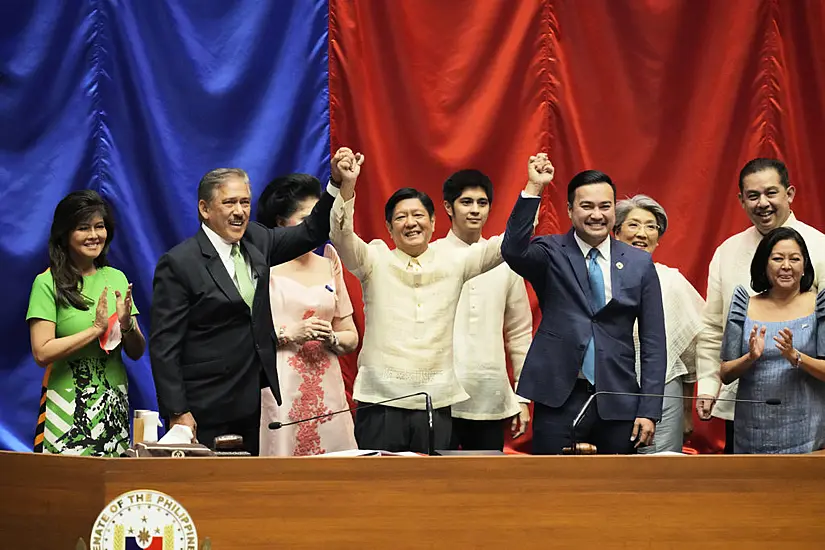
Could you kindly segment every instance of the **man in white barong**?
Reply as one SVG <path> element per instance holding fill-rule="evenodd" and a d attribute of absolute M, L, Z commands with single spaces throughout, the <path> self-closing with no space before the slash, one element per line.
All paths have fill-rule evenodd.
<path fill-rule="evenodd" d="M 524 434 L 530 420 L 529 401 L 516 395 L 507 373 L 507 357 L 511 361 L 514 383 L 516 387 L 532 340 L 532 315 L 524 280 L 503 263 L 491 271 L 473 278 L 464 284 L 455 317 L 453 356 L 456 375 L 470 399 L 455 404 L 451 407 L 452 421 L 452 448 L 466 450 L 504 450 L 506 423 L 510 426 L 511 436 L 515 439 Z M 493 199 L 493 185 L 488 176 L 478 170 L 465 169 L 452 174 L 443 185 L 443 202 L 452 226 L 446 237 L 433 243 L 450 254 L 460 253 L 475 243 L 485 243 L 482 232 L 491 210 Z"/>

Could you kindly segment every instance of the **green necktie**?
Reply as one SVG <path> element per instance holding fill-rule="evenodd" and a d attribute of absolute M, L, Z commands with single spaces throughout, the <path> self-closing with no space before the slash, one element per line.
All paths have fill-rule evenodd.
<path fill-rule="evenodd" d="M 231 255 L 235 269 L 235 275 L 234 279 L 237 287 L 242 298 L 251 309 L 254 295 L 254 287 L 245 262 L 240 250 L 238 243 L 232 245 Z"/>

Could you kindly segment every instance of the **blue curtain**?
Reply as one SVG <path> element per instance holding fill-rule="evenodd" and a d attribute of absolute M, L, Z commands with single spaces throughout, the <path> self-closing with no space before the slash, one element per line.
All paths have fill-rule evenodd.
<path fill-rule="evenodd" d="M 135 303 L 141 311 L 141 325 L 147 334 L 153 269 L 161 253 L 198 231 L 196 189 L 200 176 L 215 167 L 241 167 L 249 172 L 255 197 L 274 176 L 295 171 L 312 173 L 325 181 L 329 168 L 328 37 L 326 0 L 5 0 L 0 3 L 0 246 L 4 258 L 0 280 L 6 298 L 0 323 L 3 340 L 0 364 L 0 450 L 31 450 L 35 428 L 42 371 L 31 359 L 26 313 L 31 283 L 36 275 L 48 267 L 47 238 L 55 205 L 69 191 L 86 188 L 96 189 L 115 209 L 118 224 L 109 260 L 134 283 Z M 140 362 L 127 362 L 132 407 L 157 409 L 147 353 Z"/>

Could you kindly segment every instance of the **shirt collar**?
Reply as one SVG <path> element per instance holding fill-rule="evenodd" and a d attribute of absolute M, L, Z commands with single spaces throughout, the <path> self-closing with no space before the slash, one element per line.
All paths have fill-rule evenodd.
<path fill-rule="evenodd" d="M 608 235 L 596 248 L 602 257 L 610 264 L 611 239 Z M 574 238 L 581 251 L 586 259 L 592 246 L 583 241 L 574 230 Z"/>
<path fill-rule="evenodd" d="M 469 247 L 470 245 L 457 236 L 450 228 L 450 230 L 444 239 L 451 244 L 458 247 Z M 477 242 L 481 243 L 485 242 L 485 240 L 482 236 Z"/>
<path fill-rule="evenodd" d="M 201 227 L 205 234 L 215 248 L 221 258 L 230 258 L 233 243 L 227 242 L 204 223 L 202 223 Z"/>
<path fill-rule="evenodd" d="M 787 219 L 782 225 L 782 227 L 789 227 L 795 229 L 799 226 L 800 223 L 797 219 L 792 211 L 791 211 Z M 746 231 L 750 231 L 755 241 L 760 241 L 764 236 L 756 227 L 753 223 Z"/>
<path fill-rule="evenodd" d="M 424 267 L 429 263 L 433 255 L 432 246 L 428 246 L 424 253 L 415 258 L 414 258 L 397 248 L 393 250 L 394 255 L 401 261 L 404 266 L 409 266 L 414 260 L 417 261 L 420 266 Z"/>

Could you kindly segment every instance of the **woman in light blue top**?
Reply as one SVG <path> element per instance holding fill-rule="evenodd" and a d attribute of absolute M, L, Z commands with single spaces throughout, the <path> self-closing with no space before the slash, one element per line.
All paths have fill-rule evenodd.
<path fill-rule="evenodd" d="M 739 379 L 738 398 L 762 401 L 779 398 L 780 405 L 737 402 L 734 441 L 735 453 L 806 453 L 822 448 L 825 443 L 825 359 L 825 307 L 825 292 L 813 293 L 814 270 L 803 238 L 793 229 L 781 226 L 767 234 L 757 248 L 751 266 L 751 285 L 756 294 L 752 298 L 742 285 L 735 289 L 725 330 L 721 356 L 721 379 L 726 384 Z"/>

